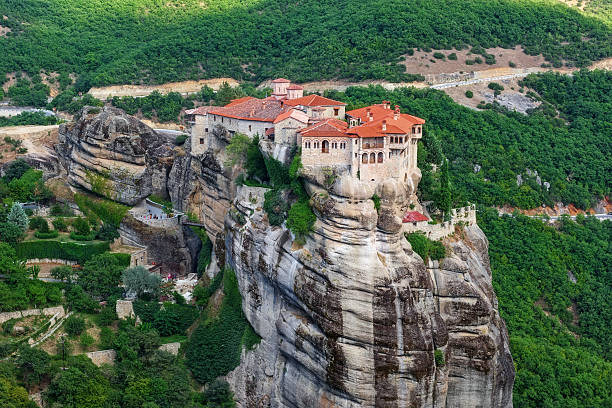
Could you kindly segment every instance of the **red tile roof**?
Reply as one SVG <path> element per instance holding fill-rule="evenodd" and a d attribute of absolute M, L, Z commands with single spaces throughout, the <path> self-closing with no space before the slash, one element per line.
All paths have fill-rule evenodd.
<path fill-rule="evenodd" d="M 291 81 L 284 78 L 278 78 L 274 80 L 273 79 L 272 83 L 290 83 Z"/>
<path fill-rule="evenodd" d="M 304 96 L 303 97 L 284 101 L 285 104 L 291 106 L 299 106 L 297 105 L 306 106 L 345 106 L 346 104 L 342 102 L 337 101 L 314 94 L 310 95 Z"/>
<path fill-rule="evenodd" d="M 242 102 L 235 101 L 223 107 L 218 107 L 208 113 L 212 114 L 237 119 L 257 121 L 272 122 L 282 113 L 284 113 L 288 108 L 284 106 L 281 102 L 273 98 L 260 99 L 249 97 L 244 97 Z"/>
<path fill-rule="evenodd" d="M 229 104 L 225 105 L 225 107 L 229 107 L 240 104 L 247 101 L 253 99 L 257 99 L 251 96 L 246 96 L 244 97 L 243 97 L 231 100 Z"/>
<path fill-rule="evenodd" d="M 292 118 L 306 124 L 308 123 L 309 119 L 308 115 L 301 111 L 296 109 L 290 109 L 283 113 L 282 113 L 278 116 L 276 118 L 273 123 L 275 124 L 279 122 L 288 118 Z"/>
<path fill-rule="evenodd" d="M 348 126 L 346 122 L 334 118 L 330 118 L 317 123 L 301 130 L 298 132 L 304 137 L 354 137 L 346 133 Z"/>
<path fill-rule="evenodd" d="M 345 113 L 349 116 L 361 119 L 364 123 L 369 121 L 368 114 L 368 109 L 371 114 L 374 121 L 381 118 L 389 116 L 393 117 L 394 113 L 394 109 L 385 109 L 383 104 L 377 104 L 366 107 L 349 111 Z M 424 124 L 426 120 L 407 114 L 403 113 L 399 115 L 414 124 Z"/>
<path fill-rule="evenodd" d="M 288 90 L 301 90 L 305 89 L 301 86 L 294 84 L 290 85 L 287 89 Z"/>
<path fill-rule="evenodd" d="M 419 222 L 428 221 L 429 219 L 424 215 L 417 211 L 408 211 L 404 216 L 402 222 L 403 220 L 403 223 L 415 222 Z"/>

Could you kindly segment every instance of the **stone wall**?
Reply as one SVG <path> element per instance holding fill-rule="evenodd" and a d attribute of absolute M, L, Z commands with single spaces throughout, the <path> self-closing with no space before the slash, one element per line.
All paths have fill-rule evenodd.
<path fill-rule="evenodd" d="M 52 307 L 41 309 L 31 309 L 19 311 L 8 312 L 0 313 L 0 324 L 1 324 L 11 319 L 17 319 L 29 316 L 38 315 L 51 316 L 58 315 L 57 318 L 62 318 L 65 314 L 63 306 L 58 306 L 56 307 Z"/>
<path fill-rule="evenodd" d="M 132 302 L 131 301 L 123 300 L 117 300 L 116 305 L 116 312 L 119 319 L 122 319 L 135 318 L 135 314 L 133 308 Z"/>
<path fill-rule="evenodd" d="M 116 352 L 113 348 L 108 350 L 104 350 L 91 352 L 86 353 L 86 355 L 95 365 L 99 367 L 103 364 L 108 364 L 113 365 L 115 361 L 116 356 Z"/>
<path fill-rule="evenodd" d="M 476 225 L 476 210 L 475 205 L 468 206 L 454 209 L 452 209 L 451 220 L 441 223 L 435 224 L 417 223 L 416 227 L 413 223 L 403 223 L 403 232 L 407 233 L 420 232 L 425 234 L 430 239 L 435 241 L 447 237 L 455 232 L 455 226 L 460 225 L 469 226 Z"/>

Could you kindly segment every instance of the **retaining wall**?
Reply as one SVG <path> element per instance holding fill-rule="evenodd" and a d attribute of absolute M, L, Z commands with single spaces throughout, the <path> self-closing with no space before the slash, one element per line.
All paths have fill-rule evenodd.
<path fill-rule="evenodd" d="M 17 319 L 29 316 L 38 315 L 53 316 L 58 314 L 58 318 L 64 317 L 65 313 L 63 306 L 55 306 L 57 307 L 52 307 L 40 309 L 31 309 L 19 311 L 7 312 L 0 313 L 0 324 L 1 324 L 11 319 Z"/>

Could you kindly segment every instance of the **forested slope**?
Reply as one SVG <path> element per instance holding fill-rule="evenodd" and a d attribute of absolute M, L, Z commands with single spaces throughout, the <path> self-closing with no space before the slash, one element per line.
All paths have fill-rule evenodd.
<path fill-rule="evenodd" d="M 299 81 L 335 78 L 410 80 L 399 63 L 400 57 L 415 47 L 438 49 L 479 45 L 483 47 L 523 45 L 529 54 L 542 54 L 555 65 L 582 66 L 612 54 L 612 40 L 609 22 L 587 16 L 554 0 L 515 1 L 511 0 L 454 0 L 432 1 L 376 0 L 367 2 L 339 0 L 288 2 L 280 0 L 183 0 L 179 1 L 135 0 L 108 0 L 103 2 L 91 0 L 6 0 L 0 3 L 1 25 L 11 29 L 0 41 L 3 57 L 0 61 L 0 74 L 21 70 L 33 73 L 42 70 L 82 74 L 82 86 L 135 82 L 164 82 L 193 78 L 227 76 L 248 80 L 260 80 L 280 75 Z"/>

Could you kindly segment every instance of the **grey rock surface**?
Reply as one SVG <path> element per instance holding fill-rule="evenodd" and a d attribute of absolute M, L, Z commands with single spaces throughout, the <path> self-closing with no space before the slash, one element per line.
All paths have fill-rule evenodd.
<path fill-rule="evenodd" d="M 166 181 L 175 153 L 175 148 L 168 140 L 140 121 L 118 109 L 111 107 L 98 108 L 84 107 L 75 117 L 75 121 L 60 126 L 56 150 L 64 167 L 68 173 L 68 181 L 74 185 L 129 205 L 133 205 L 153 193 L 165 195 Z"/>

